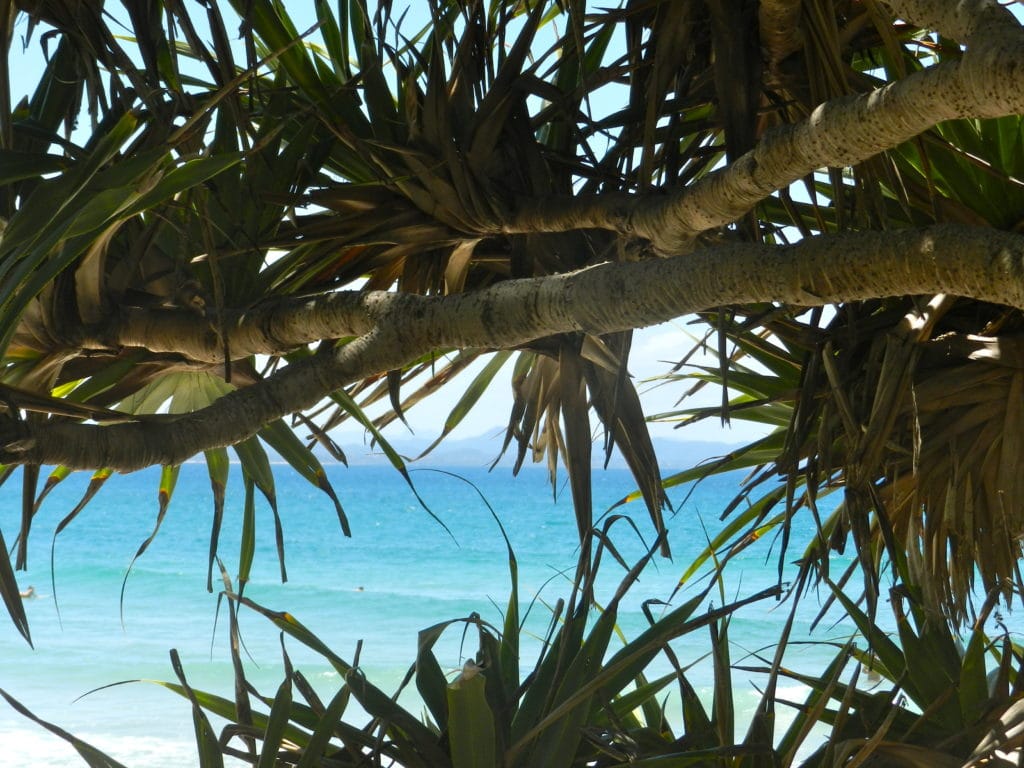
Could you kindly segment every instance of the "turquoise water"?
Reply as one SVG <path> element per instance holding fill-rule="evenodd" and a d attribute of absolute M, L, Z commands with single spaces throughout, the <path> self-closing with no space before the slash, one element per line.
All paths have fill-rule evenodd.
<path fill-rule="evenodd" d="M 80 695 L 125 679 L 175 679 L 167 652 L 176 647 L 192 686 L 231 697 L 232 679 L 223 611 L 218 624 L 217 595 L 205 591 L 212 498 L 204 465 L 184 465 L 160 535 L 127 575 L 122 612 L 118 597 L 132 556 L 151 531 L 157 513 L 156 472 L 112 478 L 93 501 L 56 540 L 52 585 L 49 550 L 55 527 L 80 498 L 89 476 L 72 476 L 54 490 L 35 519 L 29 546 L 29 570 L 18 575 L 22 587 L 32 584 L 41 597 L 25 602 L 36 649 L 29 648 L 6 619 L 0 623 L 0 686 L 38 714 L 103 749 L 131 768 L 160 768 L 195 764 L 190 711 L 187 702 L 159 686 L 137 682 Z M 474 487 L 443 473 L 422 471 L 412 474 L 419 494 L 451 534 L 425 512 L 402 479 L 388 467 L 328 468 L 352 524 L 353 537 L 343 538 L 332 504 L 318 491 L 283 467 L 275 467 L 290 581 L 280 584 L 270 510 L 261 503 L 257 523 L 257 556 L 246 595 L 274 610 L 288 610 L 347 660 L 362 640 L 361 666 L 370 681 L 393 691 L 415 656 L 417 631 L 438 622 L 477 613 L 497 624 L 510 587 L 505 547 L 495 522 Z M 473 483 L 499 513 L 518 558 L 522 598 L 541 595 L 530 620 L 539 633 L 548 623 L 547 607 L 566 593 L 564 572 L 575 563 L 575 524 L 566 490 L 554 501 L 543 471 L 530 468 L 514 479 L 508 470 L 456 470 Z M 718 513 L 735 492 L 736 477 L 701 484 L 669 523 L 674 559 L 657 559 L 625 601 L 621 624 L 628 636 L 645 627 L 641 602 L 654 597 L 679 603 L 694 591 L 671 595 L 685 567 L 719 527 Z M 71 749 L 0 701 L 0 743 L 6 764 L 44 766 L 76 765 Z M 281 643 L 275 627 L 254 612 L 242 612 L 242 632 L 251 660 L 248 677 L 263 693 L 273 693 L 282 676 Z M 738 612 L 731 629 L 734 662 L 774 641 L 787 617 L 789 605 L 764 602 Z M 744 597 L 777 582 L 777 566 L 767 538 L 730 565 L 729 597 Z M 229 492 L 219 553 L 231 575 L 237 572 L 242 491 L 236 484 Z M 615 544 L 630 563 L 650 544 L 651 526 L 641 505 L 626 506 L 646 543 L 623 521 L 612 528 Z M 327 664 L 290 641 L 286 646 L 293 662 L 328 698 L 339 682 Z M 603 510 L 634 488 L 626 471 L 595 472 L 595 509 Z M 20 517 L 17 476 L 0 490 L 0 526 L 10 542 Z M 829 658 L 826 648 L 795 645 L 788 664 L 814 670 Z M 456 671 L 471 652 L 453 631 L 441 647 L 442 664 Z M 698 633 L 675 644 L 683 664 L 698 661 L 708 650 L 707 634 Z M 753 707 L 757 696 L 742 672 L 733 679 L 742 705 Z M 607 600 L 623 571 L 608 557 L 604 567 Z M 812 639 L 847 638 L 851 628 L 842 624 L 815 632 Z M 706 691 L 712 682 L 708 665 L 695 666 L 692 682 Z M 798 619 L 793 640 L 808 639 L 811 605 Z M 673 501 L 680 505 L 687 489 L 672 491 Z"/>

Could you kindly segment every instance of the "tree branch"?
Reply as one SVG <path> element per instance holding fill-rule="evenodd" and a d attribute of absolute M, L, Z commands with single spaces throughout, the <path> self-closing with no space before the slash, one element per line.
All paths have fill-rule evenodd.
<path fill-rule="evenodd" d="M 910 139 L 946 119 L 994 117 L 1024 113 L 1024 30 L 1007 12 L 990 14 L 993 23 L 968 27 L 972 43 L 960 61 L 948 61 L 913 74 L 868 93 L 837 99 L 820 105 L 805 121 L 767 133 L 754 149 L 726 167 L 666 196 L 624 196 L 528 201 L 504 228 L 508 233 L 564 231 L 584 227 L 607 229 L 648 239 L 661 255 L 674 255 L 693 247 L 693 238 L 700 233 L 735 221 L 772 193 L 821 168 L 851 166 Z M 907 1 L 909 6 L 931 7 L 927 0 Z M 947 21 L 959 31 L 964 22 L 953 19 Z M 942 1 L 942 7 L 958 5 Z M 984 0 L 975 4 L 988 8 Z"/>
<path fill-rule="evenodd" d="M 944 36 L 968 45 L 972 44 L 975 32 L 991 25 L 1014 29 L 1018 24 L 1010 11 L 999 4 L 997 0 L 893 0 L 882 0 L 895 16 L 918 26 L 936 31 Z"/>
<path fill-rule="evenodd" d="M 111 468 L 127 472 L 153 464 L 180 463 L 203 450 L 244 440 L 273 419 L 314 406 L 325 394 L 371 374 L 395 369 L 435 348 L 512 348 L 541 337 L 572 331 L 606 333 L 650 325 L 688 313 L 724 305 L 772 301 L 786 304 L 811 306 L 888 296 L 948 293 L 1024 309 L 1024 237 L 988 229 L 943 225 L 920 230 L 850 233 L 812 238 L 788 247 L 732 242 L 679 258 L 625 263 L 607 263 L 567 275 L 505 282 L 483 291 L 440 298 L 385 292 L 345 293 L 311 303 L 307 310 L 315 314 L 319 303 L 344 308 L 345 327 L 321 327 L 327 337 L 341 336 L 358 327 L 372 329 L 351 342 L 291 365 L 261 383 L 231 393 L 205 409 L 171 420 L 99 426 L 57 419 L 23 422 L 8 418 L 0 424 L 0 463 L 64 464 L 73 468 Z"/>
<path fill-rule="evenodd" d="M 177 353 L 195 361 L 210 363 L 223 363 L 225 340 L 233 359 L 243 359 L 256 354 L 274 355 L 283 354 L 316 341 L 362 335 L 372 330 L 357 300 L 359 292 L 343 292 L 313 299 L 286 297 L 262 304 L 245 312 L 225 312 L 223 327 L 219 328 L 208 319 L 191 311 L 177 308 L 146 308 L 124 307 L 100 329 L 85 333 L 81 342 L 84 347 L 99 348 L 140 347 L 156 353 Z"/>

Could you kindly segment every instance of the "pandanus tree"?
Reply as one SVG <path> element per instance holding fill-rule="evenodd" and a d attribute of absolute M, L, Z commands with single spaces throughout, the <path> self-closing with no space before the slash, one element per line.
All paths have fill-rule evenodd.
<path fill-rule="evenodd" d="M 786 481 L 750 508 L 749 526 L 786 521 L 827 486 L 844 485 L 844 502 L 804 557 L 806 572 L 826 572 L 828 547 L 857 546 L 868 595 L 876 593 L 883 561 L 926 586 L 928 605 L 957 620 L 967 615 L 976 579 L 1009 598 L 1016 586 L 1024 517 L 1021 341 L 1024 300 L 1024 151 L 1024 31 L 1012 11 L 991 0 L 761 0 L 630 2 L 613 7 L 576 2 L 439 2 L 405 12 L 388 3 L 180 2 L 23 1 L 2 5 L 5 54 L 0 81 L 0 337 L 0 462 L 24 483 L 18 566 L 41 495 L 70 471 L 94 470 L 91 493 L 112 474 L 160 464 L 167 497 L 180 462 L 204 454 L 218 501 L 212 515 L 212 570 L 231 448 L 247 483 L 274 501 L 267 446 L 330 496 L 347 534 L 343 508 L 310 447 L 314 442 L 343 457 L 330 431 L 346 419 L 358 419 L 404 472 L 379 430 L 440 387 L 466 387 L 451 427 L 487 386 L 511 386 L 513 401 L 502 451 L 567 467 L 582 541 L 591 527 L 592 415 L 603 428 L 604 451 L 622 451 L 658 533 L 667 497 L 628 364 L 631 330 L 696 312 L 707 320 L 721 366 L 710 374 L 734 400 L 682 415 L 763 419 L 779 429 L 761 443 L 701 472 L 747 464 Z M 13 572 L 4 558 L 0 590 L 18 628 L 28 634 Z M 24 93 L 22 46 L 40 46 L 46 58 L 40 80 Z M 390 413 L 371 422 L 364 409 L 388 401 Z M 42 465 L 56 467 L 40 488 Z"/>

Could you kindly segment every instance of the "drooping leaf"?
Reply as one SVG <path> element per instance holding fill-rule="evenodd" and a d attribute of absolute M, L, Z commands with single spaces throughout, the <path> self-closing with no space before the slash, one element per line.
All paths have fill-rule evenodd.
<path fill-rule="evenodd" d="M 0 694 L 18 713 L 34 722 L 71 745 L 82 758 L 90 768 L 125 768 L 125 766 L 86 742 L 76 737 L 59 727 L 38 717 L 4 690 L 0 689 Z"/>
<path fill-rule="evenodd" d="M 227 451 L 224 447 L 205 452 L 206 463 L 213 493 L 214 507 L 211 526 L 208 567 L 207 588 L 208 592 L 213 592 L 213 568 L 217 553 L 220 532 L 223 519 L 226 490 L 230 466 Z"/>
<path fill-rule="evenodd" d="M 265 426 L 259 433 L 260 437 L 295 469 L 305 479 L 327 495 L 333 503 L 345 537 L 352 535 L 347 517 L 321 463 L 309 448 L 302 443 L 294 433 L 282 420 L 277 420 Z"/>
<path fill-rule="evenodd" d="M 0 596 L 15 626 L 31 647 L 32 643 L 28 622 L 18 584 L 8 556 L 8 549 L 1 531 L 0 534 L 0 585 Z"/>
<path fill-rule="evenodd" d="M 136 562 L 145 552 L 155 539 L 166 515 L 180 471 L 180 465 L 162 467 L 158 488 L 158 508 L 157 517 L 152 532 L 142 543 L 131 560 L 127 569 L 122 583 L 119 601 L 123 619 L 124 599 L 128 578 Z"/>

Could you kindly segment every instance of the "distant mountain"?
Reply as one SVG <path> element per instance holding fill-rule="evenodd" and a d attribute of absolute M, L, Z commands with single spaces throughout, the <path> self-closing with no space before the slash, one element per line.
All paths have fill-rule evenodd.
<path fill-rule="evenodd" d="M 500 436 L 483 435 L 475 437 L 442 441 L 431 453 L 416 462 L 419 467 L 489 467 L 498 456 L 503 441 Z M 687 468 L 709 458 L 725 455 L 743 444 L 705 441 L 689 441 L 655 438 L 654 445 L 662 470 Z M 379 446 L 372 446 L 343 441 L 341 444 L 350 465 L 388 465 L 388 460 Z M 404 438 L 389 441 L 393 448 L 408 461 L 418 456 L 430 444 L 426 440 Z M 513 446 L 498 462 L 498 466 L 509 467 L 514 463 L 515 455 Z M 602 445 L 594 444 L 594 466 L 602 466 L 604 461 Z M 616 450 L 609 463 L 610 468 L 623 468 L 627 465 Z M 321 452 L 320 457 L 326 461 L 333 461 Z"/>

